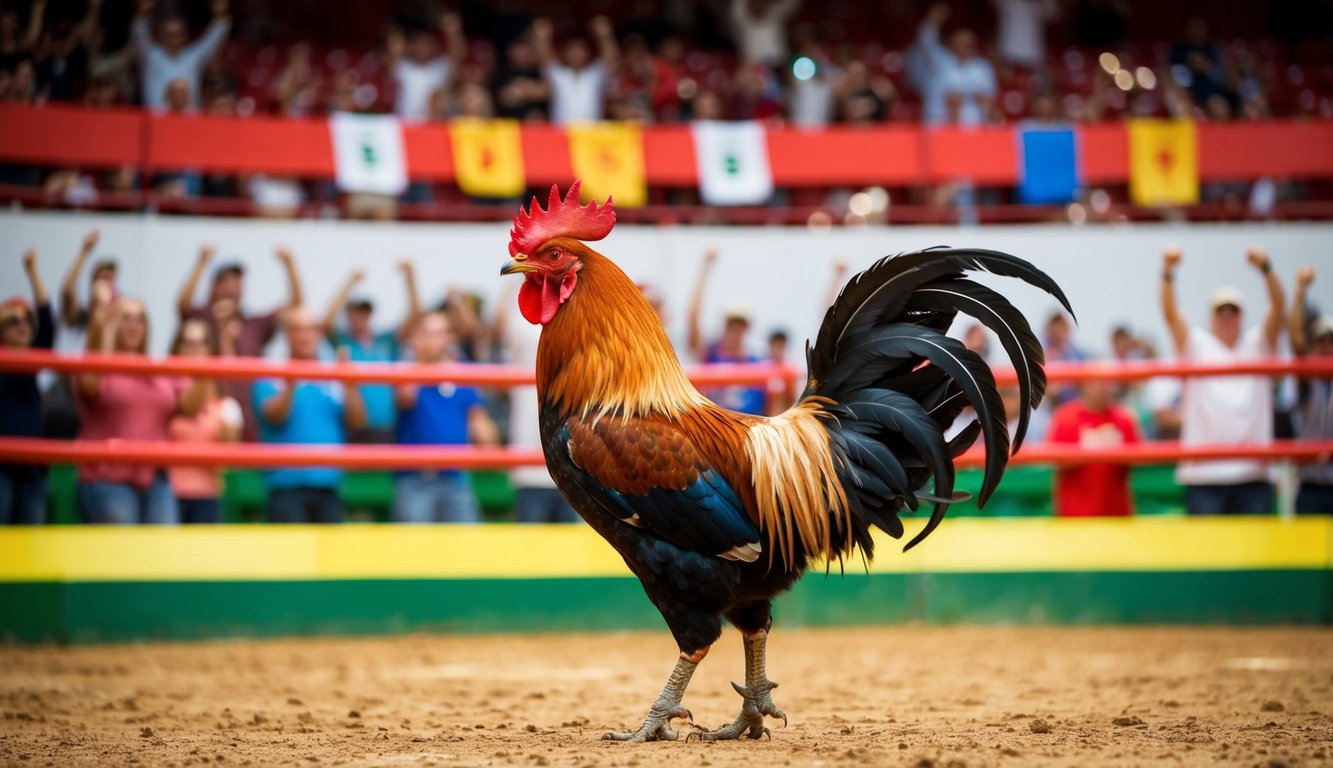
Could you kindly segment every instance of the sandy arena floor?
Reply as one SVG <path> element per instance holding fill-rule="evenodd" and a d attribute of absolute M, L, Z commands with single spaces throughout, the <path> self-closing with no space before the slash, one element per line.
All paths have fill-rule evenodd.
<path fill-rule="evenodd" d="M 775 632 L 770 643 L 770 676 L 782 684 L 773 698 L 790 716 L 790 726 L 761 742 L 616 744 L 598 740 L 604 731 L 638 725 L 672 665 L 675 652 L 666 632 L 581 636 L 422 636 L 388 639 L 291 640 L 56 649 L 0 647 L 0 764 L 8 766 L 134 765 L 639 766 L 893 765 L 936 766 L 1242 765 L 1267 767 L 1333 765 L 1333 631 L 1323 629 L 890 628 Z M 730 631 L 701 666 L 684 701 L 701 724 L 715 727 L 733 718 L 740 701 L 727 682 L 742 676 L 740 642 Z"/>

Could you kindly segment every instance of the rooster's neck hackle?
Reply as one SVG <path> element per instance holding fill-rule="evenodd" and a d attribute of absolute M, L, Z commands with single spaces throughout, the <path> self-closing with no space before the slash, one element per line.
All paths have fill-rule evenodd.
<path fill-rule="evenodd" d="M 657 316 L 637 286 L 610 260 L 578 243 L 582 264 L 577 287 L 542 332 L 537 363 L 538 391 L 542 402 L 562 404 L 567 411 L 585 416 L 617 415 L 628 419 L 658 414 L 676 419 L 685 411 L 708 403 L 689 382 Z"/>

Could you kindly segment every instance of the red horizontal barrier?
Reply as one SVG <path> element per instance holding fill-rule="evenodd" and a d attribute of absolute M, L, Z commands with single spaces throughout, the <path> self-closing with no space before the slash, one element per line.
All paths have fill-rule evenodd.
<path fill-rule="evenodd" d="M 5 105 L 0 108 L 0 162 L 97 167 L 130 165 L 144 171 L 190 169 L 231 173 L 264 173 L 333 178 L 334 166 L 327 122 L 322 118 L 288 119 L 158 115 L 138 110 L 91 110 L 59 105 Z M 783 187 L 858 185 L 919 186 L 965 177 L 982 184 L 1007 186 L 1017 183 L 1023 174 L 1015 125 L 973 129 L 950 127 L 927 129 L 911 123 L 884 123 L 871 126 L 835 126 L 812 131 L 784 127 L 770 128 L 768 150 L 774 183 Z M 1286 178 L 1333 178 L 1333 120 L 1269 120 L 1198 124 L 1198 173 L 1201 180 L 1251 180 L 1266 176 Z M 658 187 L 690 187 L 698 184 L 694 148 L 687 124 L 642 127 L 646 182 Z M 1123 122 L 1075 126 L 1082 148 L 1079 159 L 1083 178 L 1090 184 L 1124 183 L 1129 177 L 1128 137 Z M 530 184 L 567 183 L 572 174 L 567 135 L 561 126 L 524 125 L 520 127 L 523 165 Z M 404 127 L 404 144 L 409 176 L 415 180 L 448 182 L 456 179 L 447 122 Z"/>
<path fill-rule="evenodd" d="M 328 445 L 203 444 L 142 441 L 68 441 L 28 438 L 0 438 L 0 463 L 74 464 L 107 463 L 159 466 L 208 466 L 266 468 L 306 466 L 330 466 L 353 470 L 422 469 L 503 469 L 544 464 L 541 451 L 458 446 Z M 1095 463 L 1154 465 L 1180 461 L 1249 458 L 1303 462 L 1325 460 L 1333 453 L 1333 440 L 1315 441 L 1279 440 L 1267 445 L 1185 446 L 1172 442 L 1156 442 L 1116 448 L 1090 448 L 1049 444 L 1024 447 L 1009 463 L 1017 465 L 1035 464 L 1065 466 Z M 980 467 L 985 455 L 975 448 L 957 459 L 958 466 Z"/>
<path fill-rule="evenodd" d="M 0 349 L 0 372 L 33 372 L 44 369 L 65 373 L 120 373 L 250 379 L 265 378 L 331 380 L 358 383 L 436 383 L 444 381 L 480 386 L 510 387 L 534 384 L 536 375 L 532 369 L 503 365 L 481 364 L 420 365 L 411 363 L 356 363 L 340 364 L 309 361 L 276 362 L 258 358 L 151 357 L 115 354 L 60 355 L 50 351 Z M 1259 374 L 1272 376 L 1333 377 L 1333 357 L 1290 360 L 1264 360 L 1228 365 L 1146 361 L 1112 365 L 1059 362 L 1046 364 L 1047 379 L 1053 383 L 1107 379 L 1123 382 L 1143 380 L 1156 377 L 1186 377 Z M 688 367 L 688 378 L 698 386 L 744 385 L 764 382 L 778 377 L 800 382 L 802 374 L 793 368 L 763 364 L 719 364 Z M 1017 382 L 1014 371 L 1001 368 L 994 372 L 998 383 L 1006 386 Z"/>

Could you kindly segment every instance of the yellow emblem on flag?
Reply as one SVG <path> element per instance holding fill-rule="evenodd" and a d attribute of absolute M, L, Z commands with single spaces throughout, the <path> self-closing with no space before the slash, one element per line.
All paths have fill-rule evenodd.
<path fill-rule="evenodd" d="M 525 177 L 518 121 L 501 119 L 489 120 L 470 118 L 461 118 L 451 121 L 449 130 L 456 180 L 461 190 L 469 196 L 491 198 L 509 198 L 521 196 L 525 190 Z"/>
<path fill-rule="evenodd" d="M 640 207 L 646 204 L 647 198 L 642 135 L 638 125 L 624 122 L 575 123 L 567 127 L 571 165 L 575 177 L 583 179 L 582 195 L 585 200 L 603 200 L 611 195 L 617 207 L 627 208 Z"/>
<path fill-rule="evenodd" d="M 1129 120 L 1130 197 L 1133 203 L 1140 206 L 1183 205 L 1196 203 L 1199 199 L 1198 159 L 1196 127 L 1191 120 Z"/>

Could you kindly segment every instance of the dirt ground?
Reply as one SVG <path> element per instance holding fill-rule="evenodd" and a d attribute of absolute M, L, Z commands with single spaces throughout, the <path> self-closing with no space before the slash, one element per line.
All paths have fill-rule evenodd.
<path fill-rule="evenodd" d="M 1267 767 L 1333 765 L 1333 632 L 1327 629 L 888 627 L 775 632 L 770 643 L 770 677 L 782 684 L 773 698 L 790 716 L 789 728 L 775 722 L 771 742 L 617 744 L 598 739 L 605 730 L 637 727 L 675 660 L 667 632 L 593 635 L 487 636 L 419 636 L 383 639 L 303 639 L 71 648 L 0 647 L 0 764 L 8 766 L 155 765 L 614 766 L 1025 766 L 1239 765 Z M 740 700 L 728 683 L 743 676 L 741 645 L 734 631 L 724 636 L 697 672 L 685 700 L 700 724 L 715 727 L 733 718 Z"/>

